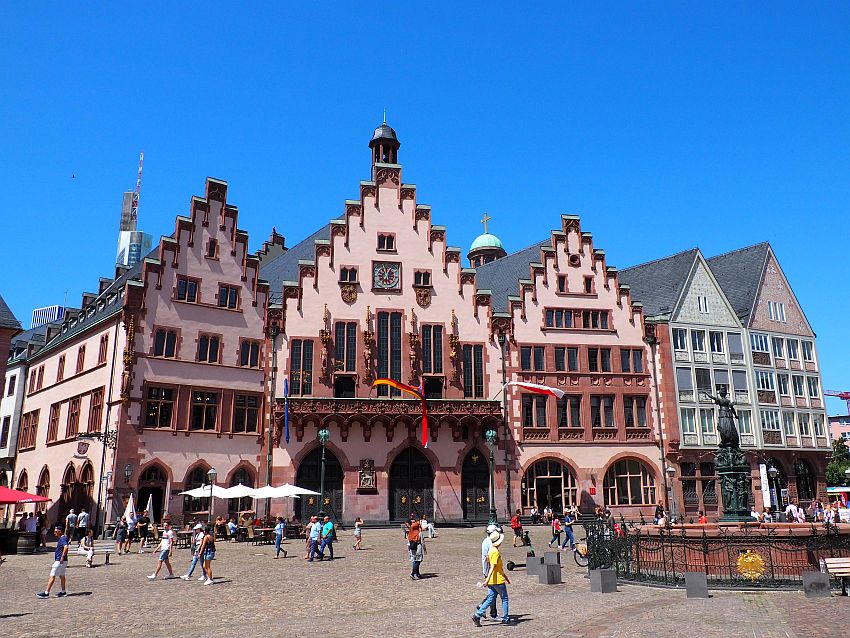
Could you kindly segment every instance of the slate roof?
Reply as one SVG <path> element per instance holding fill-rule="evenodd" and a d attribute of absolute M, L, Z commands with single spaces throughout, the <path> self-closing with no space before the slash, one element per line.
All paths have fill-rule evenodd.
<path fill-rule="evenodd" d="M 263 264 L 260 269 L 259 277 L 270 284 L 270 296 L 273 298 L 282 294 L 282 281 L 298 281 L 298 261 L 303 260 L 315 260 L 315 241 L 323 239 L 330 240 L 330 224 L 327 224 L 271 261 Z"/>
<path fill-rule="evenodd" d="M 699 250 L 694 248 L 673 255 L 618 271 L 618 283 L 629 285 L 632 300 L 643 303 L 645 317 L 651 317 L 670 314 L 680 297 Z"/>
<path fill-rule="evenodd" d="M 770 247 L 768 241 L 713 257 L 707 260 L 714 275 L 735 311 L 747 326 L 761 282 L 767 257 Z"/>
<path fill-rule="evenodd" d="M 482 265 L 476 269 L 476 285 L 478 290 L 490 290 L 492 294 L 492 312 L 508 312 L 508 296 L 519 296 L 519 279 L 531 279 L 530 263 L 541 263 L 541 248 L 553 246 L 550 238 L 504 257 Z"/>
<path fill-rule="evenodd" d="M 20 330 L 22 327 L 21 325 L 0 295 L 0 329 Z"/>
<path fill-rule="evenodd" d="M 56 327 L 61 326 L 63 320 L 59 319 L 22 332 L 12 338 L 10 345 L 10 350 L 8 362 L 11 364 L 26 359 L 29 344 L 34 344 L 40 347 L 45 345 L 47 332 L 50 327 Z"/>

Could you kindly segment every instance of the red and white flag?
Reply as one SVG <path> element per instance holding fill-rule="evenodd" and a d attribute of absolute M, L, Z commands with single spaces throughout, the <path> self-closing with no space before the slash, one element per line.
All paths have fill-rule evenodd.
<path fill-rule="evenodd" d="M 564 396 L 565 392 L 559 389 L 544 385 L 524 382 L 513 381 L 506 383 L 506 386 L 515 386 L 525 391 L 552 396 L 558 399 L 562 398 Z"/>

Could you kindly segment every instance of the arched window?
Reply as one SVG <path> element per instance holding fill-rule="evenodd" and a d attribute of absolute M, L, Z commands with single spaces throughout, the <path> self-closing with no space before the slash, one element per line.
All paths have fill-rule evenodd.
<path fill-rule="evenodd" d="M 50 477 L 48 469 L 46 465 L 41 472 L 36 490 L 37 495 L 45 497 L 49 497 L 50 483 Z M 45 503 L 41 503 L 36 506 L 37 511 L 43 511 L 47 508 Z"/>
<path fill-rule="evenodd" d="M 21 472 L 18 478 L 18 484 L 17 488 L 19 491 L 28 492 L 28 476 L 25 470 Z M 14 509 L 15 513 L 22 511 L 24 506 L 21 503 L 16 504 Z"/>
<path fill-rule="evenodd" d="M 815 477 L 810 463 L 804 459 L 798 458 L 794 465 L 798 499 L 802 501 L 811 500 L 815 499 L 816 487 Z"/>
<path fill-rule="evenodd" d="M 203 466 L 197 466 L 187 476 L 184 482 L 184 491 L 188 491 L 206 484 L 207 476 L 207 468 Z M 184 515 L 209 511 L 209 497 L 197 498 L 199 497 L 184 496 Z"/>
<path fill-rule="evenodd" d="M 166 482 L 166 477 L 164 472 L 160 466 L 156 465 L 152 465 L 143 472 L 140 477 L 140 482 L 147 482 L 162 483 Z"/>
<path fill-rule="evenodd" d="M 254 479 L 252 473 L 247 469 L 241 466 L 233 475 L 230 482 L 230 488 L 241 484 L 246 487 L 254 488 Z M 253 501 L 252 497 L 245 497 L 241 498 L 228 499 L 228 505 L 229 515 L 233 516 L 237 513 L 252 509 L 252 505 Z"/>
<path fill-rule="evenodd" d="M 544 459 L 533 464 L 524 475 L 521 483 L 522 503 L 523 507 L 528 509 L 535 507 L 540 511 L 549 506 L 554 512 L 559 514 L 572 505 L 578 505 L 577 494 L 577 482 L 568 464 L 556 459 Z"/>
<path fill-rule="evenodd" d="M 69 463 L 63 475 L 62 481 L 60 485 L 60 499 L 64 499 L 63 508 L 69 507 L 68 502 L 70 502 L 71 492 L 76 481 L 76 472 L 72 464 Z"/>
<path fill-rule="evenodd" d="M 93 493 L 94 477 L 93 467 L 92 467 L 91 463 L 86 463 L 82 470 L 81 474 L 80 483 L 82 484 L 88 498 L 91 498 Z"/>
<path fill-rule="evenodd" d="M 624 459 L 614 463 L 605 475 L 603 486 L 605 500 L 605 504 L 609 506 L 622 505 L 651 505 L 656 503 L 656 493 L 655 482 L 652 472 L 640 461 L 633 459 Z"/>

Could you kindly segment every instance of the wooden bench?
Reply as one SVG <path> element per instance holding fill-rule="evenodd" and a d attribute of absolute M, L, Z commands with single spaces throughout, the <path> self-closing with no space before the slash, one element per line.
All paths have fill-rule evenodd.
<path fill-rule="evenodd" d="M 848 577 L 850 577 L 850 558 L 823 558 L 823 564 L 826 569 L 828 574 L 833 577 L 837 577 L 841 578 L 842 586 L 842 596 L 848 596 L 847 585 Z"/>
<path fill-rule="evenodd" d="M 105 558 L 104 565 L 110 564 L 110 556 L 114 551 L 114 543 L 110 541 L 94 541 L 93 550 L 93 556 L 103 555 Z M 86 555 L 79 551 L 79 545 L 73 550 L 69 550 L 69 555 L 81 556 L 81 557 Z"/>

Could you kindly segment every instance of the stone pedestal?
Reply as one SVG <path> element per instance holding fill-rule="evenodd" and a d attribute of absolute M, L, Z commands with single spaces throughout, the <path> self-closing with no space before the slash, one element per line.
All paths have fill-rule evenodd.
<path fill-rule="evenodd" d="M 543 563 L 546 565 L 560 565 L 561 552 L 544 552 L 544 558 Z"/>
<path fill-rule="evenodd" d="M 806 598 L 810 598 L 831 597 L 829 575 L 818 571 L 804 571 L 802 574 L 803 590 Z"/>
<path fill-rule="evenodd" d="M 685 576 L 686 594 L 687 598 L 709 598 L 707 583 L 707 576 L 705 572 L 686 572 Z"/>
<path fill-rule="evenodd" d="M 617 582 L 616 571 L 609 569 L 600 569 L 598 570 L 590 570 L 589 575 L 591 587 L 591 592 L 598 593 L 612 593 L 617 592 Z"/>
<path fill-rule="evenodd" d="M 527 575 L 531 576 L 535 576 L 539 574 L 543 567 L 544 563 L 544 557 L 528 557 L 526 564 L 526 571 Z"/>
<path fill-rule="evenodd" d="M 723 514 L 720 518 L 720 522 L 740 522 L 751 521 L 749 505 L 749 498 L 751 491 L 751 468 L 739 447 L 722 447 L 716 452 L 715 461 L 716 472 L 718 476 L 723 507 Z"/>
<path fill-rule="evenodd" d="M 561 569 L 560 565 L 554 564 L 543 564 L 538 574 L 540 583 L 548 585 L 557 584 L 561 584 Z"/>

